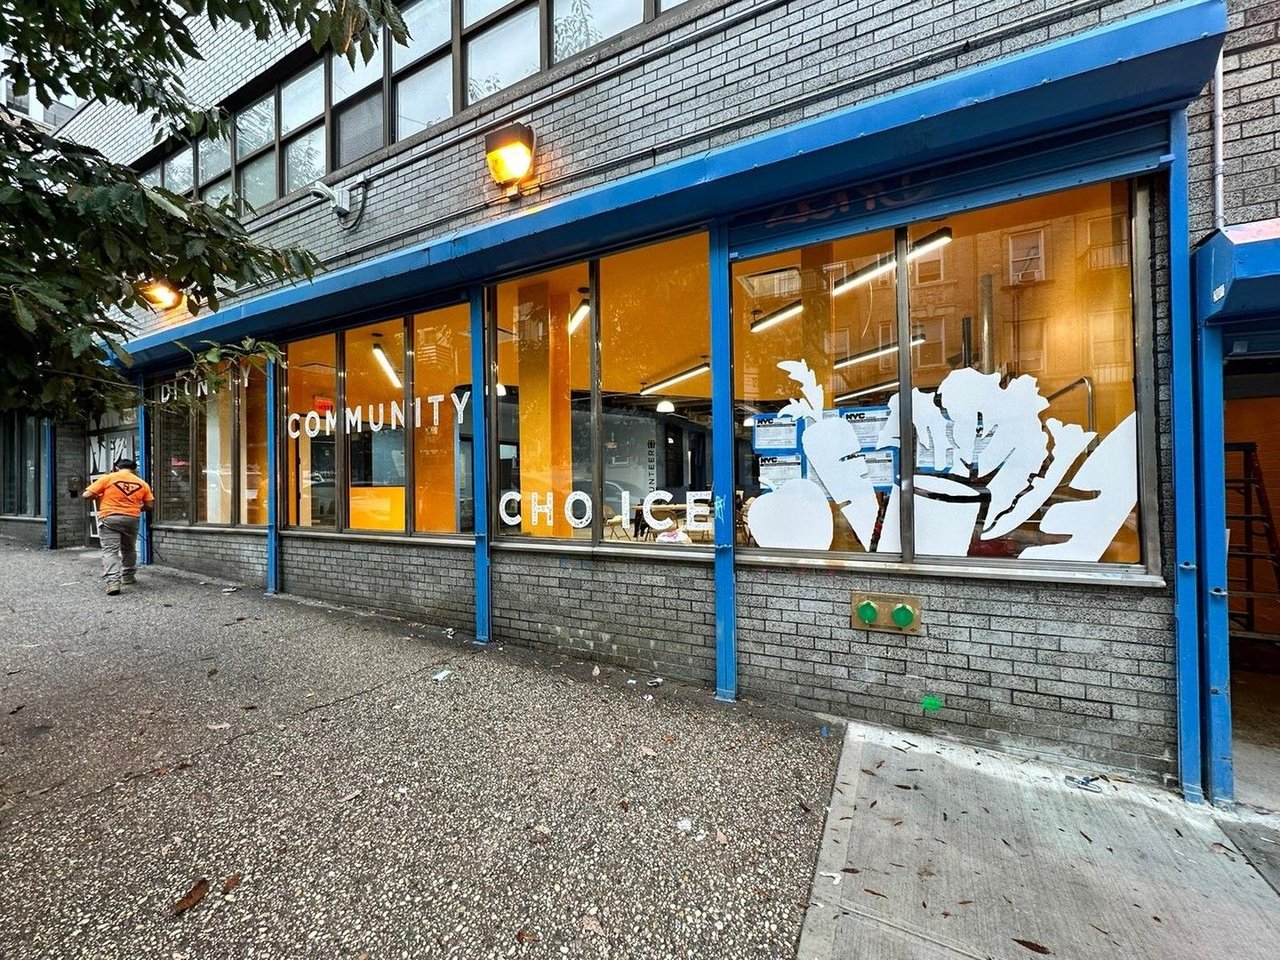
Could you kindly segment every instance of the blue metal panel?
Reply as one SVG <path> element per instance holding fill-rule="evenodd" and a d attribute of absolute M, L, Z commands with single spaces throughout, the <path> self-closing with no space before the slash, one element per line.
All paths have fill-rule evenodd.
<path fill-rule="evenodd" d="M 268 361 L 266 371 L 267 482 L 266 562 L 265 591 L 268 595 L 278 594 L 280 587 L 280 540 L 278 511 L 280 475 L 278 450 L 279 440 L 277 407 L 278 403 L 278 365 L 273 361 Z"/>
<path fill-rule="evenodd" d="M 56 501 L 54 491 L 56 480 L 56 438 L 53 421 L 45 417 L 41 423 L 43 453 L 42 480 L 40 492 L 42 509 L 45 521 L 44 544 L 46 548 L 51 550 L 56 547 Z"/>
<path fill-rule="evenodd" d="M 1168 120 L 1166 111 L 1157 116 L 1131 119 L 1021 145 L 1014 151 L 1003 149 L 934 167 L 901 172 L 893 177 L 846 187 L 822 196 L 801 198 L 730 225 L 730 240 L 733 260 L 759 256 L 798 246 L 827 242 L 844 236 L 900 226 L 908 212 L 911 220 L 926 220 L 1080 186 L 1130 177 L 1168 165 Z"/>
<path fill-rule="evenodd" d="M 1265 224 L 1239 225 L 1216 233 L 1195 252 L 1196 301 L 1199 322 L 1216 325 L 1248 322 L 1261 333 L 1280 333 L 1280 225 L 1272 221 Z"/>
<path fill-rule="evenodd" d="M 546 204 L 533 204 L 499 220 L 459 231 L 424 244 L 230 306 L 220 312 L 133 342 L 130 349 L 139 364 L 163 363 L 183 355 L 174 340 L 230 339 L 350 313 L 353 288 L 366 309 L 530 269 L 551 259 L 576 256 L 672 230 L 912 168 L 926 156 L 935 163 L 997 149 L 1011 150 L 1022 141 L 1194 99 L 1212 72 L 1227 24 L 1223 0 L 1186 0 L 994 62 L 958 72 L 810 120 L 595 187 Z"/>
<path fill-rule="evenodd" d="M 735 541 L 735 490 L 734 485 L 735 427 L 730 280 L 727 226 L 717 222 L 710 229 L 710 296 L 713 453 L 712 487 L 714 510 L 714 568 L 716 596 L 716 698 L 730 702 L 737 698 L 737 683 Z"/>
<path fill-rule="evenodd" d="M 491 639 L 490 553 L 489 548 L 488 421 L 489 402 L 484 287 L 473 287 L 470 293 L 471 321 L 472 412 L 473 502 L 475 537 L 475 644 L 486 644 Z"/>
<path fill-rule="evenodd" d="M 151 484 L 152 472 L 149 468 L 149 449 L 148 445 L 149 419 L 145 391 L 139 378 L 138 384 L 139 396 L 136 415 L 137 425 L 137 438 L 135 459 L 138 464 L 138 471 L 143 480 Z M 152 547 L 151 540 L 150 514 L 144 511 L 140 517 L 138 545 L 138 559 L 141 564 L 148 566 L 151 562 Z"/>
<path fill-rule="evenodd" d="M 1175 543 L 1175 625 L 1179 768 L 1184 798 L 1194 802 L 1203 801 L 1200 659 L 1200 627 L 1197 564 L 1197 502 L 1196 409 L 1193 370 L 1195 348 L 1190 286 L 1187 135 L 1186 114 L 1184 110 L 1174 113 L 1170 124 L 1173 161 L 1170 170 L 1171 390 L 1172 422 L 1182 428 L 1172 430 Z"/>

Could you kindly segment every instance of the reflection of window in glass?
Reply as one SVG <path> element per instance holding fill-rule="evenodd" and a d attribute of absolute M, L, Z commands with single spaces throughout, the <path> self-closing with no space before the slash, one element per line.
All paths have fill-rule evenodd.
<path fill-rule="evenodd" d="M 502 20 L 470 40 L 467 45 L 466 58 L 467 75 L 466 86 L 468 103 L 474 103 L 537 72 L 540 66 L 539 45 L 539 14 L 537 6 L 531 6 Z"/>
<path fill-rule="evenodd" d="M 359 422 L 346 430 L 348 449 L 348 527 L 358 530 L 404 531 L 406 511 L 406 413 L 412 423 L 412 409 L 406 406 L 405 383 L 405 345 L 404 320 L 400 318 L 345 331 L 345 410 L 360 413 Z"/>
<path fill-rule="evenodd" d="M 341 167 L 354 162 L 383 146 L 383 120 L 382 97 L 380 92 L 349 105 L 340 112 L 335 112 L 337 152 L 337 165 Z"/>
<path fill-rule="evenodd" d="M 373 58 L 367 62 L 357 53 L 354 66 L 350 63 L 345 55 L 333 54 L 331 58 L 331 79 L 332 101 L 335 106 L 375 85 L 381 86 L 383 70 L 383 58 L 381 52 L 375 51 Z"/>
<path fill-rule="evenodd" d="M 239 417 L 239 448 L 237 461 L 239 465 L 240 508 L 239 523 L 258 525 L 267 524 L 267 487 L 268 481 L 267 450 L 270 439 L 270 426 L 267 419 L 267 379 L 265 373 L 256 367 L 250 367 L 242 383 Z"/>
<path fill-rule="evenodd" d="M 463 27 L 470 27 L 485 17 L 501 9 L 510 0 L 463 0 Z"/>
<path fill-rule="evenodd" d="M 267 152 L 239 168 L 240 179 L 238 197 L 256 210 L 276 199 L 276 156 L 274 152 Z"/>
<path fill-rule="evenodd" d="M 186 146 L 180 151 L 164 161 L 164 184 L 166 189 L 177 194 L 187 194 L 194 186 L 193 150 L 191 146 Z"/>
<path fill-rule="evenodd" d="M 592 462 L 590 355 L 590 324 L 585 322 L 580 306 L 589 288 L 588 265 L 579 264 L 498 285 L 496 299 L 497 382 L 495 399 L 497 444 L 511 456 L 500 456 L 496 480 L 499 502 L 497 532 L 506 535 L 589 539 Z"/>
<path fill-rule="evenodd" d="M 1091 219 L 1087 225 L 1089 266 L 1093 269 L 1111 269 L 1129 266 L 1129 227 L 1127 214 L 1116 214 L 1110 216 Z"/>
<path fill-rule="evenodd" d="M 158 504 L 158 519 L 162 522 L 191 522 L 192 468 L 191 421 L 189 410 L 182 402 L 170 400 L 159 403 L 156 415 L 156 474 L 153 484 Z"/>
<path fill-rule="evenodd" d="M 1009 248 L 1009 283 L 1020 284 L 1038 282 L 1045 279 L 1044 230 L 1031 230 L 1010 235 L 1008 240 Z"/>
<path fill-rule="evenodd" d="M 286 444 L 285 455 L 287 518 L 289 524 L 302 527 L 335 527 L 337 518 L 337 487 L 336 440 L 344 426 L 343 411 L 337 408 L 336 339 L 330 335 L 290 343 L 286 348 Z"/>
<path fill-rule="evenodd" d="M 275 103 L 273 94 L 265 97 L 239 112 L 235 119 L 236 143 L 236 159 L 242 159 L 275 140 Z"/>
<path fill-rule="evenodd" d="M 394 70 L 398 71 L 450 41 L 451 34 L 450 5 L 449 0 L 417 0 L 400 8 L 411 38 L 407 45 L 396 44 L 392 46 L 392 65 Z"/>
<path fill-rule="evenodd" d="M 228 383 L 202 401 L 195 415 L 195 427 L 197 448 L 195 461 L 201 472 L 201 479 L 197 486 L 197 523 L 229 524 L 232 520 L 233 490 L 233 433 L 234 415 L 233 386 Z"/>
<path fill-rule="evenodd" d="M 285 145 L 284 156 L 285 192 L 290 193 L 305 188 L 323 177 L 325 172 L 324 151 L 324 127 L 318 127 L 299 136 Z"/>
<path fill-rule="evenodd" d="M 199 177 L 201 184 L 206 184 L 226 173 L 231 167 L 230 142 L 225 138 L 212 139 L 203 136 L 198 143 Z"/>
<path fill-rule="evenodd" d="M 944 270 L 944 248 L 941 247 L 923 254 L 912 261 L 916 285 L 941 282 L 945 279 Z"/>
<path fill-rule="evenodd" d="M 1135 456 L 1132 279 L 1127 268 L 1095 270 L 1088 251 L 1102 238 L 1112 250 L 1128 246 L 1110 225 L 1127 224 L 1128 190 L 1124 184 L 1097 185 L 949 217 L 948 284 L 910 284 L 909 295 L 914 320 L 928 310 L 943 324 L 945 366 L 927 365 L 923 346 L 913 349 L 914 413 L 916 448 L 915 549 L 919 556 L 1140 562 Z M 1057 252 L 1052 283 L 1032 282 L 1045 279 L 1049 248 Z M 936 332 L 925 322 L 923 334 L 931 342 Z M 929 228 L 923 225 L 909 230 L 914 239 Z"/>
<path fill-rule="evenodd" d="M 554 0 L 553 59 L 558 62 L 644 21 L 644 7 L 642 0 Z"/>
<path fill-rule="evenodd" d="M 396 139 L 404 139 L 452 115 L 453 82 L 452 61 L 451 56 L 445 56 L 412 73 L 397 83 L 396 94 Z"/>
<path fill-rule="evenodd" d="M 897 431 L 886 404 L 897 391 L 897 310 L 893 281 L 896 266 L 894 234 L 884 232 L 791 250 L 733 265 L 736 487 L 738 491 L 737 540 L 743 546 L 820 550 L 897 552 L 897 519 L 888 511 L 897 482 L 897 458 L 891 442 Z"/>
<path fill-rule="evenodd" d="M 414 481 L 414 530 L 427 533 L 464 533 L 474 531 L 475 509 L 472 464 L 473 419 L 477 408 L 471 393 L 470 311 L 468 305 L 459 305 L 413 316 L 413 387 L 416 416 L 413 429 Z"/>
<path fill-rule="evenodd" d="M 644 540 L 669 543 L 711 542 L 714 538 L 711 511 L 711 452 L 709 252 L 707 235 L 698 234 L 602 258 L 599 265 L 601 421 L 604 489 L 600 508 L 605 540 Z M 644 508 L 646 497 L 651 497 L 647 519 Z"/>
<path fill-rule="evenodd" d="M 299 129 L 322 115 L 324 108 L 324 61 L 318 61 L 281 86 L 281 102 L 280 133 L 286 134 Z"/>

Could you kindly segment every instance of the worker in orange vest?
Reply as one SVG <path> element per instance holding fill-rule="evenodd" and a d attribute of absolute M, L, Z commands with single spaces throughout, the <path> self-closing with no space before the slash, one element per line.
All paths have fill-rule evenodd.
<path fill-rule="evenodd" d="M 137 462 L 128 458 L 120 458 L 113 463 L 114 470 L 93 482 L 82 494 L 83 498 L 97 500 L 98 531 L 102 550 L 103 575 L 107 582 L 107 595 L 120 594 L 122 584 L 135 584 L 137 563 L 136 544 L 141 512 L 152 508 L 154 499 L 151 487 L 136 474 Z"/>

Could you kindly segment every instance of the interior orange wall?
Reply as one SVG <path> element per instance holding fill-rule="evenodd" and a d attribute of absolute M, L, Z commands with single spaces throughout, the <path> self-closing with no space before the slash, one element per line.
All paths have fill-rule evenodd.
<path fill-rule="evenodd" d="M 1280 521 L 1280 396 L 1226 400 L 1225 433 L 1227 442 L 1256 442 L 1260 466 L 1274 521 Z M 1255 631 L 1280 634 L 1280 601 L 1273 599 L 1258 599 L 1255 606 Z M 1256 589 L 1264 591 L 1277 589 L 1273 568 L 1266 561 L 1256 561 L 1255 565 Z M 1238 521 L 1231 524 L 1231 547 L 1242 547 L 1242 524 Z M 1242 512 L 1242 501 L 1239 495 L 1229 491 L 1227 501 L 1228 513 Z M 1240 455 L 1228 454 L 1227 468 L 1233 476 L 1240 471 Z M 1244 572 L 1243 560 L 1233 560 L 1230 564 L 1230 576 L 1242 576 Z M 1243 608 L 1242 602 L 1232 602 L 1232 610 Z"/>

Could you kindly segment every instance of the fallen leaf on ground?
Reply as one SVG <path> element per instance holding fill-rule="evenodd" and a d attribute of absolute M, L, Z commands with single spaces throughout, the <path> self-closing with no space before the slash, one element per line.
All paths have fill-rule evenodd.
<path fill-rule="evenodd" d="M 641 755 L 645 757 L 652 757 L 656 756 L 656 752 L 651 748 L 647 746 L 641 746 Z"/>
<path fill-rule="evenodd" d="M 1234 862 L 1235 858 L 1231 849 L 1219 842 L 1215 842 L 1211 845 L 1211 849 L 1215 852 L 1221 853 L 1225 855 Z"/>
<path fill-rule="evenodd" d="M 25 708 L 25 704 L 20 704 L 9 711 L 9 715 L 13 715 Z"/>
<path fill-rule="evenodd" d="M 624 813 L 629 811 L 630 804 L 628 800 L 625 799 L 620 801 L 618 805 Z"/>
<path fill-rule="evenodd" d="M 208 730 L 213 731 L 220 731 L 229 729 L 231 725 L 227 722 L 221 722 L 223 723 L 208 724 L 206 725 Z"/>
<path fill-rule="evenodd" d="M 361 796 L 363 790 L 357 790 L 341 798 L 340 802 L 349 802 Z"/>
<path fill-rule="evenodd" d="M 864 892 L 877 897 L 888 899 L 886 895 L 876 890 L 869 888 L 864 888 Z"/>
<path fill-rule="evenodd" d="M 843 873 L 853 874 L 857 874 L 861 872 L 859 868 L 847 867 L 842 869 Z"/>
<path fill-rule="evenodd" d="M 716 834 L 716 841 L 723 845 L 727 844 L 729 841 L 727 836 L 719 829 L 717 829 Z"/>
<path fill-rule="evenodd" d="M 595 916 L 584 916 L 582 922 L 584 931 L 596 934 L 602 936 L 604 935 L 604 931 L 600 922 Z"/>
<path fill-rule="evenodd" d="M 538 942 L 542 939 L 539 934 L 522 928 L 518 930 L 515 936 L 516 941 L 521 944 Z"/>
<path fill-rule="evenodd" d="M 862 773 L 874 777 L 878 775 L 872 770 L 865 768 L 860 768 Z"/>
<path fill-rule="evenodd" d="M 242 877 L 240 873 L 235 873 L 226 878 L 222 887 L 222 894 L 227 895 L 236 889 L 242 883 Z"/>
<path fill-rule="evenodd" d="M 1093 843 L 1092 839 L 1082 830 L 1078 830 L 1081 836 L 1085 838 L 1089 843 Z"/>
<path fill-rule="evenodd" d="M 1042 945 L 1033 941 L 1017 938 L 1013 938 L 1014 942 L 1019 944 L 1028 950 L 1041 955 L 1050 955 L 1051 951 Z"/>
<path fill-rule="evenodd" d="M 199 904 L 206 896 L 210 887 L 208 879 L 201 877 L 190 889 L 185 895 L 173 903 L 170 907 L 171 917 L 177 917 Z"/>

